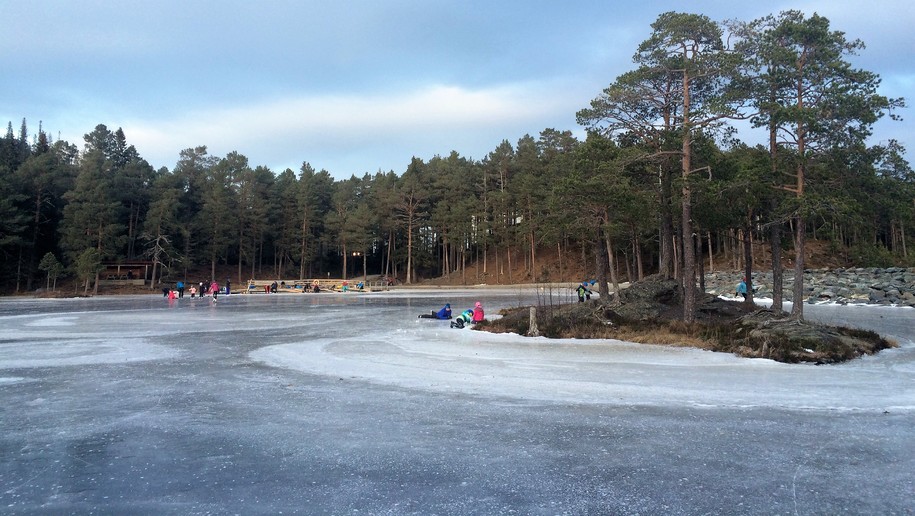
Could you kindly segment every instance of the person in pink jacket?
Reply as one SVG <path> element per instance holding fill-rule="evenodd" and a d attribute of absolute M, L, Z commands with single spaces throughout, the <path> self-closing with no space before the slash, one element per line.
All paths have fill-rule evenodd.
<path fill-rule="evenodd" d="M 482 305 L 478 300 L 475 304 L 473 311 L 472 322 L 477 323 L 484 319 L 484 311 Z"/>
<path fill-rule="evenodd" d="M 214 303 L 217 299 L 217 295 L 219 291 L 219 286 L 218 284 L 215 280 L 211 283 L 210 287 L 210 291 L 212 294 Z"/>

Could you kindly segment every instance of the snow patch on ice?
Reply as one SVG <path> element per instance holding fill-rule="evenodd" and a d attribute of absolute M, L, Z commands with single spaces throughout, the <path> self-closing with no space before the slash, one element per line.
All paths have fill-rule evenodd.
<path fill-rule="evenodd" d="M 0 369 L 43 367 L 55 367 L 110 363 L 121 363 L 169 359 L 178 355 L 177 351 L 169 347 L 149 342 L 144 339 L 139 340 L 135 339 L 126 340 L 120 339 L 82 339 L 80 340 L 0 343 Z"/>
<path fill-rule="evenodd" d="M 878 411 L 915 405 L 915 389 L 890 389 L 912 375 L 902 371 L 888 372 L 884 361 L 828 367 L 739 358 L 733 355 L 686 348 L 634 344 L 620 341 L 529 338 L 513 335 L 412 326 L 397 328 L 386 336 L 326 338 L 264 347 L 250 353 L 251 359 L 276 367 L 288 368 L 323 376 L 353 379 L 403 388 L 535 400 L 593 404 L 751 408 L 766 407 L 802 410 Z"/>

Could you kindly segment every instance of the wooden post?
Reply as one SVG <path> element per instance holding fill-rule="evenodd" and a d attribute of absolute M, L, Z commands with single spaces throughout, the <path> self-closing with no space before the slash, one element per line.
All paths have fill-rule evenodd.
<path fill-rule="evenodd" d="M 536 307 L 532 306 L 530 308 L 530 318 L 528 336 L 536 337 L 539 336 L 539 331 L 537 325 L 536 311 Z"/>

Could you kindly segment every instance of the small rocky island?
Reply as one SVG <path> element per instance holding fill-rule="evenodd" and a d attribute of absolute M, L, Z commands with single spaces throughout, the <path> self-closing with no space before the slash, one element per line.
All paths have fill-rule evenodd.
<path fill-rule="evenodd" d="M 870 331 L 833 327 L 793 320 L 784 313 L 779 313 L 740 301 L 722 299 L 713 293 L 699 294 L 697 321 L 691 325 L 682 322 L 682 290 L 677 281 L 654 276 L 633 284 L 608 300 L 591 300 L 584 303 L 554 304 L 546 294 L 535 308 L 537 335 L 554 338 L 591 338 L 616 339 L 639 343 L 689 346 L 716 351 L 735 353 L 739 356 L 770 359 L 782 362 L 828 364 L 842 362 L 897 345 Z M 502 310 L 502 317 L 480 324 L 477 329 L 494 332 L 510 332 L 531 336 L 531 306 Z"/>

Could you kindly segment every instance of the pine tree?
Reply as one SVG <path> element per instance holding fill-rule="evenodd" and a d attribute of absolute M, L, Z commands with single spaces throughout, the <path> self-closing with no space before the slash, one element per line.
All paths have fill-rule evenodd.
<path fill-rule="evenodd" d="M 64 197 L 68 203 L 64 210 L 61 226 L 63 234 L 62 243 L 73 263 L 87 256 L 85 252 L 89 249 L 95 250 L 98 260 L 115 260 L 126 241 L 126 227 L 123 222 L 122 207 L 114 188 L 113 175 L 111 174 L 112 162 L 105 156 L 104 149 L 90 145 L 91 137 L 87 135 L 87 152 L 81 159 L 74 189 L 66 193 Z M 95 290 L 97 293 L 98 283 L 96 276 Z M 98 136 L 98 131 L 92 135 Z"/>
<path fill-rule="evenodd" d="M 773 126 L 772 132 L 782 135 L 778 144 L 789 148 L 794 159 L 793 172 L 781 171 L 793 177 L 791 184 L 781 183 L 780 187 L 796 195 L 793 215 L 795 252 L 792 317 L 803 320 L 804 274 L 807 224 L 812 208 L 807 190 L 809 174 L 832 148 L 859 146 L 870 134 L 870 128 L 883 114 L 903 105 L 902 99 L 889 99 L 876 93 L 880 78 L 875 73 L 853 68 L 846 58 L 864 47 L 860 40 L 848 41 L 842 32 L 831 30 L 827 19 L 818 15 L 807 18 L 799 11 L 785 11 L 777 17 L 760 22 L 762 42 L 758 48 L 767 67 L 769 89 L 758 103 L 762 108 L 764 120 L 770 120 Z"/>
<path fill-rule="evenodd" d="M 199 196 L 200 209 L 194 220 L 195 233 L 201 238 L 199 246 L 210 265 L 212 279 L 216 279 L 216 265 L 220 262 L 228 262 L 231 250 L 238 246 L 237 199 L 232 189 L 235 173 L 247 166 L 247 160 L 236 153 L 232 153 L 207 170 L 207 174 Z"/>
<path fill-rule="evenodd" d="M 182 224 L 179 218 L 181 207 L 180 202 L 182 191 L 182 179 L 162 168 L 153 183 L 150 205 L 140 232 L 140 240 L 142 247 L 142 255 L 150 259 L 153 263 L 149 288 L 153 289 L 158 283 L 164 265 L 172 263 L 172 257 L 178 254 L 174 246 L 175 241 L 181 233 Z"/>

